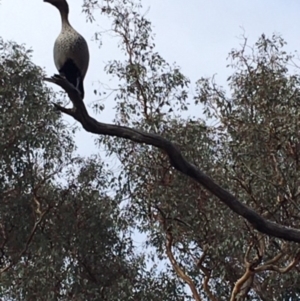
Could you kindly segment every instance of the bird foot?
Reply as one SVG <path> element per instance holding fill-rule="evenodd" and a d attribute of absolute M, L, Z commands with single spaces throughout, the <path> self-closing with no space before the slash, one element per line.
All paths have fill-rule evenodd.
<path fill-rule="evenodd" d="M 69 82 L 63 73 L 59 73 L 61 74 L 56 74 L 53 76 L 58 78 L 67 80 L 70 85 L 72 85 L 72 87 L 74 87 L 74 90 L 75 88 L 81 97 L 82 99 L 82 95 L 80 89 L 78 88 L 80 83 L 80 78 L 77 78 L 76 86 L 75 87 L 73 83 Z"/>
<path fill-rule="evenodd" d="M 60 74 L 55 74 L 50 78 L 44 78 L 45 81 L 51 82 L 60 86 L 61 87 L 67 92 L 68 87 L 67 87 L 68 85 L 70 90 L 70 87 L 75 90 L 80 95 L 81 99 L 83 99 L 82 96 L 81 91 L 71 83 L 67 80 L 65 76 Z"/>

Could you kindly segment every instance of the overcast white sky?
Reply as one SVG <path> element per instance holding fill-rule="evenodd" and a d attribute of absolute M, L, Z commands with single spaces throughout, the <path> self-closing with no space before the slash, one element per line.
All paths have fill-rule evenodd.
<path fill-rule="evenodd" d="M 161 55 L 171 63 L 175 62 L 182 67 L 182 72 L 194 81 L 203 76 L 210 76 L 217 73 L 218 83 L 225 84 L 226 79 L 230 72 L 226 67 L 226 59 L 229 51 L 240 44 L 238 37 L 242 34 L 244 29 L 250 44 L 254 43 L 262 32 L 269 36 L 274 32 L 282 34 L 288 44 L 288 49 L 292 51 L 300 48 L 300 0 L 213 0 L 209 1 L 199 0 L 143 0 L 144 10 L 150 9 L 147 15 L 152 22 L 156 36 L 156 46 Z M 19 43 L 23 43 L 34 50 L 33 58 L 35 63 L 45 68 L 47 74 L 51 75 L 56 72 L 52 56 L 53 43 L 60 30 L 60 19 L 57 9 L 41 0 L 2 0 L 0 6 L 0 35 L 5 39 L 13 40 Z M 110 25 L 104 17 L 96 14 L 96 22 L 91 24 L 86 22 L 85 16 L 81 11 L 82 0 L 69 0 L 70 12 L 70 21 L 74 28 L 84 36 L 88 42 L 91 54 L 90 65 L 85 81 L 86 96 L 85 100 L 87 104 L 97 99 L 93 92 L 93 84 L 99 80 L 109 85 L 109 79 L 103 70 L 106 61 L 119 57 L 119 52 L 116 48 L 116 41 L 108 36 L 104 37 L 103 44 L 99 50 L 98 43 L 92 40 L 94 32 L 104 29 L 108 29 Z M 92 136 L 81 130 L 77 137 L 78 146 L 81 154 L 88 154 L 97 151 L 94 146 Z M 106 104 L 106 110 L 99 116 L 102 121 L 109 122 L 113 119 L 113 100 Z"/>

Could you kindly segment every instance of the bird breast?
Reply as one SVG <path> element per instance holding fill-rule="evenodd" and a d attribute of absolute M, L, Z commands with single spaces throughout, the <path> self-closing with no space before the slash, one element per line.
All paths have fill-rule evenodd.
<path fill-rule="evenodd" d="M 88 66 L 89 62 L 89 54 L 87 42 L 85 40 L 81 35 L 72 28 L 67 29 L 65 28 L 60 34 L 57 38 L 54 45 L 54 59 L 56 67 L 59 71 L 61 69 L 67 60 L 71 59 L 75 63 L 77 67 L 80 71 L 83 79 L 87 71 Z"/>

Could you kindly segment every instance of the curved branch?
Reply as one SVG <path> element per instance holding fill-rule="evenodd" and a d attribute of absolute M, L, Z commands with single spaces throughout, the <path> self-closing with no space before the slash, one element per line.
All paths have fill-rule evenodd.
<path fill-rule="evenodd" d="M 64 110 L 61 111 L 71 116 L 82 124 L 83 128 L 88 132 L 100 135 L 105 135 L 123 138 L 139 143 L 143 143 L 154 146 L 166 152 L 173 167 L 184 174 L 190 177 L 203 186 L 218 198 L 234 212 L 245 219 L 257 230 L 262 233 L 289 241 L 300 242 L 300 230 L 280 225 L 264 218 L 239 200 L 226 190 L 221 187 L 194 165 L 186 160 L 178 149 L 173 143 L 157 134 L 147 133 L 140 130 L 134 129 L 128 127 L 102 123 L 91 117 L 88 113 L 79 93 L 73 85 L 69 83 L 62 77 L 56 75 L 50 78 L 45 78 L 45 81 L 51 82 L 63 88 L 68 95 L 74 106 L 71 112 Z"/>
<path fill-rule="evenodd" d="M 266 264 L 262 266 L 255 268 L 255 272 L 260 272 L 268 270 L 272 270 L 282 274 L 289 272 L 292 268 L 300 262 L 300 251 L 298 251 L 298 252 L 293 259 L 288 265 L 284 267 L 280 267 L 274 264 Z"/>
<path fill-rule="evenodd" d="M 188 284 L 192 292 L 193 296 L 196 301 L 202 301 L 202 300 L 197 290 L 194 282 L 183 270 L 178 264 L 172 252 L 172 247 L 173 239 L 172 235 L 168 230 L 167 232 L 166 251 L 168 257 L 176 273 L 184 282 Z"/>
<path fill-rule="evenodd" d="M 248 263 L 246 266 L 246 270 L 242 277 L 237 281 L 233 289 L 230 300 L 231 301 L 243 300 L 247 295 L 252 285 L 254 278 L 255 273 L 253 272 L 251 268 L 251 264 Z"/>
<path fill-rule="evenodd" d="M 203 285 L 203 289 L 204 291 L 207 295 L 209 299 L 209 300 L 214 301 L 218 301 L 218 300 L 213 294 L 211 290 L 209 284 L 210 276 L 209 274 L 204 277 Z"/>

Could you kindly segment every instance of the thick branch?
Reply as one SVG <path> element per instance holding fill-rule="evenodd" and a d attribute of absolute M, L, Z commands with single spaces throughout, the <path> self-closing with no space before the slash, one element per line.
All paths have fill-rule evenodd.
<path fill-rule="evenodd" d="M 234 197 L 231 193 L 221 187 L 194 165 L 188 162 L 183 156 L 177 147 L 171 142 L 157 134 L 147 133 L 140 130 L 134 129 L 128 127 L 102 123 L 90 117 L 78 91 L 62 77 L 56 75 L 51 78 L 45 78 L 46 81 L 56 84 L 65 90 L 74 106 L 72 110 L 61 109 L 62 112 L 68 114 L 81 123 L 84 129 L 89 132 L 100 135 L 105 135 L 123 138 L 139 143 L 143 143 L 154 146 L 166 152 L 173 167 L 184 174 L 190 177 L 209 190 L 212 194 L 216 196 L 234 212 L 247 220 L 257 230 L 265 234 L 289 241 L 300 242 L 300 231 L 296 229 L 283 226 L 270 221 L 262 217 L 253 210 Z"/>

